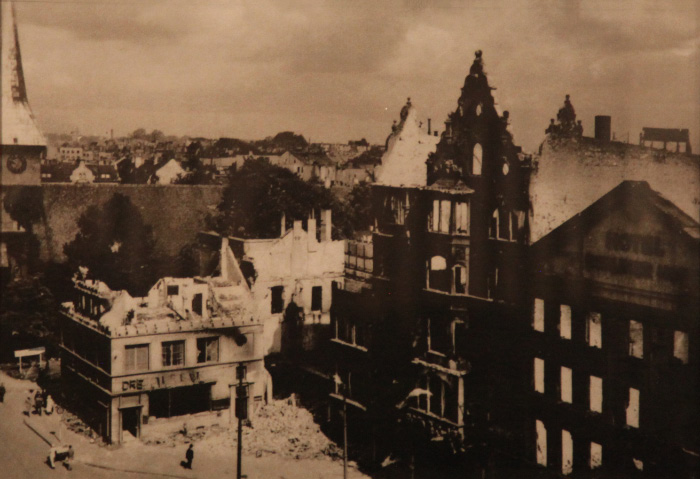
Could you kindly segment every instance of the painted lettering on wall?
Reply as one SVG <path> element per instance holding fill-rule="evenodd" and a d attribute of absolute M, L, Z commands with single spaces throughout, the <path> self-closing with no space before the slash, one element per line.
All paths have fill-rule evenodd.
<path fill-rule="evenodd" d="M 650 256 L 663 257 L 665 254 L 662 244 L 662 240 L 660 236 L 656 236 L 636 234 L 621 232 L 608 231 L 606 234 L 605 245 L 608 250 L 635 253 Z"/>
<path fill-rule="evenodd" d="M 123 381 L 122 384 L 122 391 L 137 390 L 143 390 L 143 379 L 135 379 L 133 380 Z"/>

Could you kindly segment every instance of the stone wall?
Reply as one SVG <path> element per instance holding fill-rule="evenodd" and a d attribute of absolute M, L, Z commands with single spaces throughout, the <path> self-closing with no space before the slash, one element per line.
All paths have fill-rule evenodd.
<path fill-rule="evenodd" d="M 42 260 L 61 263 L 66 260 L 62 247 L 74 238 L 78 230 L 77 222 L 83 212 L 91 205 L 101 206 L 117 192 L 126 196 L 140 209 L 145 223 L 152 226 L 158 247 L 167 255 L 176 255 L 183 246 L 196 240 L 196 234 L 204 228 L 204 219 L 220 201 L 223 186 L 157 185 L 101 185 L 45 184 L 39 187 L 32 187 L 32 193 L 39 196 L 43 205 L 43 217 L 34 223 L 33 230 L 41 244 L 40 255 Z M 6 186 L 4 194 L 13 194 L 12 189 L 21 187 Z"/>

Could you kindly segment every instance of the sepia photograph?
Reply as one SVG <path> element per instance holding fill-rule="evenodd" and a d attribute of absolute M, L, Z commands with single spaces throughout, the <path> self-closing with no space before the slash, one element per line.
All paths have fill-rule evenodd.
<path fill-rule="evenodd" d="M 179 479 L 700 479 L 700 2 L 696 0 L 352 0 L 0 0 L 0 478 Z"/>

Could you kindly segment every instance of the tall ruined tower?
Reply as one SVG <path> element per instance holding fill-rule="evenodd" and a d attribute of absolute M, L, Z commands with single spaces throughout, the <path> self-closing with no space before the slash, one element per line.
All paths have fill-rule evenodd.
<path fill-rule="evenodd" d="M 29 105 L 22 66 L 18 34 L 13 3 L 2 1 L 0 13 L 0 80 L 1 98 L 0 131 L 0 158 L 1 162 L 0 177 L 0 185 L 40 185 L 40 163 L 46 152 L 46 141 L 37 124 Z"/>

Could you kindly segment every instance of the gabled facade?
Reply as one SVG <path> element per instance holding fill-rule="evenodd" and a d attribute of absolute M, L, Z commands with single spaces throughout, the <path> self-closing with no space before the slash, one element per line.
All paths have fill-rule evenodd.
<path fill-rule="evenodd" d="M 522 340 L 529 346 L 530 391 L 522 396 L 528 413 L 529 460 L 561 474 L 579 477 L 626 477 L 631 473 L 655 477 L 695 477 L 700 465 L 700 403 L 698 375 L 700 336 L 700 225 L 644 182 L 626 181 L 538 241 L 532 247 L 533 280 L 530 331 Z"/>
<path fill-rule="evenodd" d="M 514 438 L 497 432 L 512 429 L 512 421 L 517 421 L 511 381 L 520 381 L 521 370 L 511 368 L 508 353 L 517 335 L 510 334 L 510 325 L 522 323 L 516 306 L 525 293 L 516 279 L 524 270 L 528 241 L 528 185 L 530 162 L 513 143 L 508 127 L 508 113 L 499 114 L 483 67 L 481 52 L 477 52 L 454 112 L 450 114 L 440 137 L 427 132 L 409 98 L 387 141 L 387 149 L 371 190 L 375 222 L 370 241 L 350 242 L 347 253 L 345 286 L 337 291 L 333 302 L 337 367 L 341 381 L 348 381 L 353 395 L 360 396 L 362 369 L 371 371 L 374 378 L 383 377 L 384 383 L 369 379 L 369 387 L 380 394 L 366 396 L 384 399 L 368 404 L 356 401 L 369 410 L 367 417 L 395 415 L 422 444 L 446 444 L 452 451 L 477 448 L 488 440 L 513 442 Z M 354 366 L 352 355 L 364 354 L 372 366 Z M 358 331 L 372 330 L 366 344 L 358 343 Z M 330 397 L 343 399 L 336 390 Z"/>

